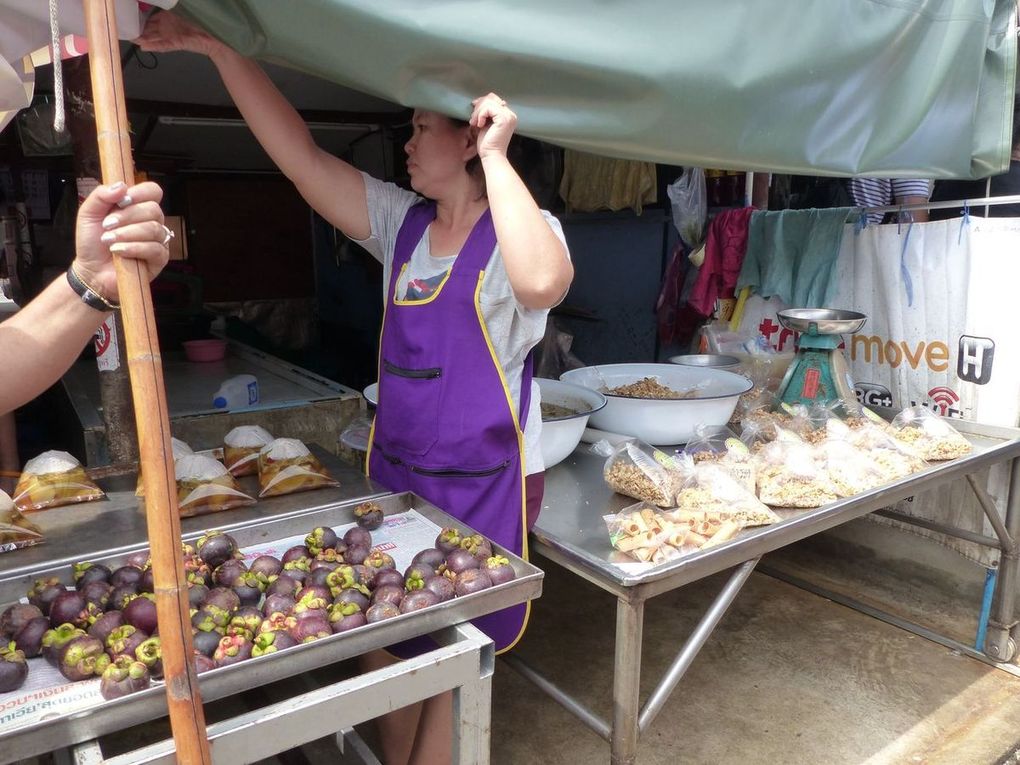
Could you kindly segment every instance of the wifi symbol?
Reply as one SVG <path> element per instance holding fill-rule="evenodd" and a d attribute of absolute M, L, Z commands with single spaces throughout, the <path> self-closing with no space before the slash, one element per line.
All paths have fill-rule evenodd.
<path fill-rule="evenodd" d="M 941 416 L 946 416 L 949 409 L 954 405 L 960 401 L 958 394 L 950 388 L 944 387 L 936 387 L 928 391 L 928 397 L 938 409 Z"/>

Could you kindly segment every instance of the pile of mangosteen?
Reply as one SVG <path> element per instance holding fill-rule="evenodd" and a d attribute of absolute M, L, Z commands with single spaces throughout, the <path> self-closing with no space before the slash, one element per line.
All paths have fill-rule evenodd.
<path fill-rule="evenodd" d="M 405 572 L 397 571 L 392 556 L 374 548 L 370 531 L 381 524 L 382 512 L 375 503 L 364 503 L 354 510 L 358 524 L 339 537 L 330 527 L 316 527 L 301 544 L 290 548 L 279 559 L 265 554 L 246 564 L 233 537 L 216 531 L 207 532 L 194 546 L 182 545 L 191 611 L 195 667 L 199 673 L 415 611 L 514 579 L 515 573 L 507 558 L 493 554 L 490 543 L 479 535 L 462 535 L 455 527 L 442 530 L 432 547 L 419 551 Z M 163 674 L 150 560 L 146 550 L 129 556 L 124 565 L 114 569 L 100 563 L 75 564 L 73 589 L 52 578 L 37 580 L 28 594 L 29 604 L 14 604 L 0 614 L 0 692 L 16 690 L 28 676 L 27 658 L 43 656 L 70 681 L 101 677 L 100 691 L 108 700 L 145 688 Z"/>

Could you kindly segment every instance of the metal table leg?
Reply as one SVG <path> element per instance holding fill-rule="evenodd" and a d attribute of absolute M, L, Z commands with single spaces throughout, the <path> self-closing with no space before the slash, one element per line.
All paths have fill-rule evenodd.
<path fill-rule="evenodd" d="M 1005 524 L 1005 531 L 1013 544 L 1003 551 L 992 617 L 989 622 L 985 651 L 990 657 L 1002 662 L 1010 662 L 1016 653 L 1016 602 L 1020 572 L 1020 548 L 1016 543 L 1020 538 L 1020 459 L 1013 459 L 1009 467 L 1010 475 Z"/>
<path fill-rule="evenodd" d="M 617 606 L 613 700 L 613 719 L 611 737 L 611 764 L 616 765 L 633 765 L 636 759 L 639 733 L 638 718 L 644 601 L 619 598 Z"/>

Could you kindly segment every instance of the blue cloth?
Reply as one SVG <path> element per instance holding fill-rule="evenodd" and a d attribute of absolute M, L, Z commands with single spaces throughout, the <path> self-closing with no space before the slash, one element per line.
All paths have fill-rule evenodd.
<path fill-rule="evenodd" d="M 753 213 L 750 220 L 747 251 L 737 283 L 737 290 L 748 287 L 765 298 L 777 297 L 788 305 L 800 308 L 827 308 L 835 292 L 835 265 L 840 249 L 844 225 L 858 219 L 861 212 L 859 207 L 758 212 Z"/>

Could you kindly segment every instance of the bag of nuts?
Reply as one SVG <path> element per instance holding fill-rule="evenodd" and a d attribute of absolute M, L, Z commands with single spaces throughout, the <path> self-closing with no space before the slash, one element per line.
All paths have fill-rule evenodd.
<path fill-rule="evenodd" d="M 591 448 L 597 454 L 608 455 L 604 468 L 604 478 L 609 487 L 618 493 L 662 507 L 674 507 L 676 496 L 684 477 L 675 458 L 648 444 L 637 440 L 627 440 L 613 447 L 607 441 L 600 441 Z"/>

